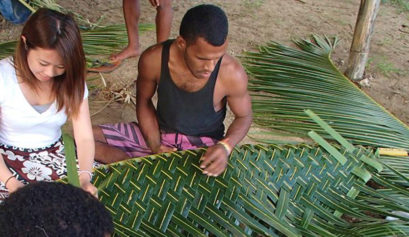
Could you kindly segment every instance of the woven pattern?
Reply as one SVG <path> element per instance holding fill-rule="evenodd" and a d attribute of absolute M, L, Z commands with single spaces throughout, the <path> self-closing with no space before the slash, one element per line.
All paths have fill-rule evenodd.
<path fill-rule="evenodd" d="M 352 153 L 341 147 L 340 152 L 347 160 L 343 165 L 332 155 L 318 146 L 290 146 L 282 147 L 274 146 L 246 145 L 233 151 L 228 168 L 220 177 L 215 178 L 202 175 L 198 163 L 205 149 L 164 154 L 126 161 L 96 170 L 95 184 L 100 190 L 99 195 L 101 200 L 111 212 L 115 222 L 117 236 L 201 236 L 209 232 L 219 236 L 239 236 L 259 234 L 273 236 L 280 232 L 288 236 L 313 235 L 353 234 L 352 225 L 339 216 L 343 213 L 365 219 L 365 215 L 350 208 L 349 203 L 344 203 L 346 199 L 353 200 L 358 193 L 354 187 L 364 184 L 371 176 L 366 167 L 375 170 L 379 164 L 373 160 L 374 154 L 362 148 L 356 148 Z"/>
<path fill-rule="evenodd" d="M 314 131 L 307 133 L 318 145 L 278 146 L 245 145 L 234 149 L 230 157 L 228 167 L 222 175 L 216 178 L 203 175 L 198 163 L 206 149 L 160 154 L 126 161 L 102 167 L 96 170 L 94 181 L 99 190 L 99 197 L 113 216 L 117 236 L 207 236 L 211 234 L 217 236 L 383 236 L 409 236 L 409 218 L 401 213 L 409 212 L 409 192 L 406 185 L 409 179 L 387 166 L 383 166 L 371 149 L 353 146 L 324 121 L 311 111 L 307 110 L 306 114 L 335 140 L 337 144 L 330 144 Z M 365 185 L 371 179 L 381 185 L 382 189 L 376 190 Z M 387 170 L 389 180 L 380 175 L 383 169 Z M 385 216 L 396 217 L 396 221 L 385 221 Z"/>

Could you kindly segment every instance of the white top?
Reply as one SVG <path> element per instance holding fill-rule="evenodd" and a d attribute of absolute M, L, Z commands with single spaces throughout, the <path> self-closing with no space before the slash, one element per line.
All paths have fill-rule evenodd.
<path fill-rule="evenodd" d="M 57 113 L 57 104 L 55 100 L 43 113 L 38 113 L 27 100 L 22 92 L 17 80 L 16 73 L 11 57 L 0 60 L 0 143 L 21 148 L 38 148 L 50 145 L 57 141 L 61 136 L 61 126 L 66 122 L 67 118 L 64 108 Z M 88 97 L 88 91 L 85 85 L 84 99 Z"/>

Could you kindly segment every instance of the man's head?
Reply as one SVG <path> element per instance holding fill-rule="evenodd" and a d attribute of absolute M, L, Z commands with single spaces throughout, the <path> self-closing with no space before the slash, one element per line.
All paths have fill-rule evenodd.
<path fill-rule="evenodd" d="M 208 79 L 220 58 L 225 54 L 227 47 L 228 21 L 226 15 L 223 10 L 216 6 L 206 4 L 197 6 L 188 10 L 182 20 L 180 28 L 180 35 L 177 40 L 177 45 L 183 52 L 183 56 L 186 64 L 193 76 L 199 79 Z"/>
<path fill-rule="evenodd" d="M 27 185 L 13 193 L 0 206 L 0 236 L 86 236 L 109 236 L 113 231 L 112 219 L 110 215 L 103 205 L 94 197 L 90 194 L 79 188 L 66 184 L 50 182 L 39 182 Z"/>
<path fill-rule="evenodd" d="M 228 30 L 228 22 L 227 17 L 223 10 L 216 6 L 212 5 L 205 4 L 194 7 L 187 11 L 183 18 L 180 26 L 180 30 L 179 35 L 189 44 L 193 43 L 200 37 L 213 46 L 220 46 L 224 44 L 227 38 Z"/>

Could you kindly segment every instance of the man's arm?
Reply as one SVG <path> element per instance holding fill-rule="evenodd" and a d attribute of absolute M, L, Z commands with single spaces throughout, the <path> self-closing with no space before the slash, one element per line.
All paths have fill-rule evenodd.
<path fill-rule="evenodd" d="M 159 58 L 155 58 L 154 52 L 154 48 L 148 48 L 141 56 L 138 65 L 138 75 L 136 83 L 137 95 L 136 110 L 138 122 L 139 126 L 147 144 L 154 153 L 158 152 L 160 145 L 160 133 L 158 124 L 156 116 L 156 111 L 152 101 L 152 97 L 154 96 L 156 90 L 157 84 L 157 78 L 158 74 L 157 72 L 158 68 L 151 64 L 157 62 Z M 160 72 L 160 66 L 159 69 Z"/>
<path fill-rule="evenodd" d="M 137 92 L 136 112 L 139 126 L 147 144 L 153 153 L 158 153 L 170 151 L 174 151 L 175 149 L 161 145 L 160 131 L 156 115 L 156 110 L 153 104 L 152 99 L 156 91 L 158 81 L 159 81 L 161 66 L 161 50 L 162 48 L 159 44 L 146 50 L 141 56 L 138 65 L 138 75 L 136 84 Z"/>
<path fill-rule="evenodd" d="M 225 136 L 219 143 L 209 148 L 202 159 L 203 161 L 200 167 L 204 169 L 203 173 L 212 176 L 217 176 L 221 174 L 227 166 L 228 158 L 233 147 L 241 141 L 247 133 L 250 127 L 252 120 L 251 98 L 247 90 L 247 85 L 248 81 L 246 73 L 240 64 L 234 61 L 232 68 L 228 73 L 229 77 L 224 81 L 223 87 L 226 90 L 227 102 L 235 117 L 232 123 L 229 127 Z"/>
<path fill-rule="evenodd" d="M 247 75 L 241 65 L 236 66 L 233 74 L 234 78 L 225 81 L 227 85 L 223 86 L 228 89 L 226 92 L 227 96 L 227 103 L 230 109 L 234 115 L 234 119 L 227 131 L 225 137 L 221 140 L 232 148 L 238 144 L 246 135 L 251 125 L 252 119 L 251 99 L 247 89 L 248 81 Z"/>
<path fill-rule="evenodd" d="M 240 96 L 228 98 L 228 102 L 229 106 L 235 117 L 232 123 L 227 130 L 226 135 L 222 141 L 227 143 L 232 147 L 236 146 L 246 135 L 250 127 L 252 120 L 251 99 L 247 91 L 246 93 Z"/>

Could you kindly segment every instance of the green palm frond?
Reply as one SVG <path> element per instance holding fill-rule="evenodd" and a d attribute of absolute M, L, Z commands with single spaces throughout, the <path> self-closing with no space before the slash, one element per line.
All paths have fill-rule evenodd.
<path fill-rule="evenodd" d="M 381 156 L 380 158 L 385 166 L 388 166 L 388 169 L 383 170 L 381 173 L 382 177 L 383 177 L 388 180 L 400 183 L 403 185 L 409 186 L 409 157 L 403 157 L 385 156 Z M 403 174 L 403 177 L 397 177 L 397 173 L 402 174 Z"/>
<path fill-rule="evenodd" d="M 48 8 L 57 11 L 61 12 L 65 12 L 66 10 L 54 0 L 32 0 L 29 2 L 35 9 L 42 8 Z M 18 1 L 22 2 L 21 0 Z"/>
<path fill-rule="evenodd" d="M 83 30 L 81 33 L 84 49 L 86 55 L 98 55 L 111 54 L 114 49 L 120 48 L 127 44 L 128 41 L 126 28 L 124 24 L 120 24 L 116 25 L 110 25 L 101 27 L 96 27 L 92 29 L 88 30 Z M 152 24 L 139 24 L 139 33 L 155 30 L 155 26 Z"/>
<path fill-rule="evenodd" d="M 86 28 L 87 29 L 97 27 L 98 25 L 97 23 L 93 23 L 91 22 L 86 18 L 79 14 L 75 12 L 69 11 L 60 5 L 54 0 L 30 0 L 29 4 L 32 6 L 31 10 L 29 6 L 28 6 L 31 11 L 41 8 L 48 8 L 57 11 L 62 12 L 67 14 L 68 13 L 72 14 L 75 19 L 82 28 Z M 18 0 L 23 3 L 25 1 L 23 0 Z M 26 5 L 28 4 L 23 4 Z"/>
<path fill-rule="evenodd" d="M 245 67 L 251 77 L 249 88 L 252 92 L 252 99 L 255 124 L 271 129 L 273 134 L 277 131 L 282 131 L 300 136 L 305 136 L 309 130 L 313 129 L 321 132 L 317 125 L 311 122 L 307 116 L 303 113 L 304 109 L 312 109 L 342 135 L 353 143 L 378 147 L 392 147 L 409 149 L 409 128 L 363 92 L 348 79 L 335 67 L 330 59 L 330 55 L 337 42 L 337 38 L 332 38 L 313 36 L 311 40 L 300 40 L 295 42 L 299 49 L 284 46 L 273 42 L 259 48 L 259 52 L 249 52 L 244 55 L 243 59 Z"/>
<path fill-rule="evenodd" d="M 29 3 L 36 9 L 44 7 L 52 9 L 61 12 L 74 14 L 73 15 L 80 26 L 84 50 L 87 57 L 88 61 L 93 61 L 88 56 L 111 54 L 116 49 L 123 47 L 127 44 L 127 33 L 125 25 L 121 24 L 102 26 L 97 23 L 92 23 L 84 17 L 74 12 L 69 12 L 54 0 L 33 0 Z M 16 47 L 16 41 L 11 41 L 7 42 L 0 42 L 0 58 L 4 58 L 8 56 L 13 55 Z M 154 24 L 139 24 L 139 33 L 153 30 L 155 28 Z M 27 5 L 24 0 L 18 0 L 22 3 Z"/>
<path fill-rule="evenodd" d="M 8 41 L 6 42 L 1 42 L 0 45 L 0 59 L 2 59 L 11 55 L 13 55 L 16 48 L 16 41 Z"/>
<path fill-rule="evenodd" d="M 216 236 L 396 236 L 409 236 L 409 219 L 400 213 L 409 211 L 409 191 L 398 183 L 384 179 L 378 172 L 389 169 L 382 164 L 372 149 L 352 145 L 324 123 L 316 119 L 340 145 L 329 144 L 319 135 L 313 131 L 308 134 L 321 146 L 305 145 L 269 146 L 255 145 L 247 145 L 234 149 L 230 157 L 228 167 L 222 175 L 216 178 L 203 175 L 199 165 L 199 160 L 204 153 L 205 149 L 160 154 L 126 161 L 101 167 L 95 171 L 94 181 L 99 190 L 99 197 L 113 216 L 116 236 L 208 236 L 210 232 Z M 386 190 L 376 190 L 364 184 L 370 179 L 375 179 Z M 386 221 L 385 216 L 398 217 L 395 221 Z M 395 175 L 394 180 L 402 181 L 402 177 Z"/>
<path fill-rule="evenodd" d="M 114 50 L 123 47 L 127 44 L 127 32 L 124 24 L 120 24 L 118 25 L 113 25 L 96 27 L 92 29 L 85 30 L 81 30 L 81 35 L 82 37 L 84 50 L 87 57 L 97 55 L 111 54 Z M 16 45 L 16 41 L 10 41 L 8 42 L 0 43 L 0 58 L 4 58 L 8 56 L 13 55 Z M 140 24 L 140 33 L 155 29 L 153 24 Z"/>
<path fill-rule="evenodd" d="M 63 140 L 65 157 L 66 157 L 67 175 L 67 181 L 72 185 L 78 187 L 80 187 L 79 177 L 77 169 L 76 160 L 75 142 L 71 135 L 64 133 L 62 136 Z"/>
<path fill-rule="evenodd" d="M 87 56 L 110 54 L 114 51 L 112 50 L 122 47 L 127 44 L 127 34 L 126 30 L 125 25 L 121 24 L 119 25 L 112 25 L 101 27 L 97 27 L 91 30 L 86 30 L 81 32 L 81 35 L 83 42 L 84 51 Z M 140 27 L 144 30 L 148 27 Z"/>

